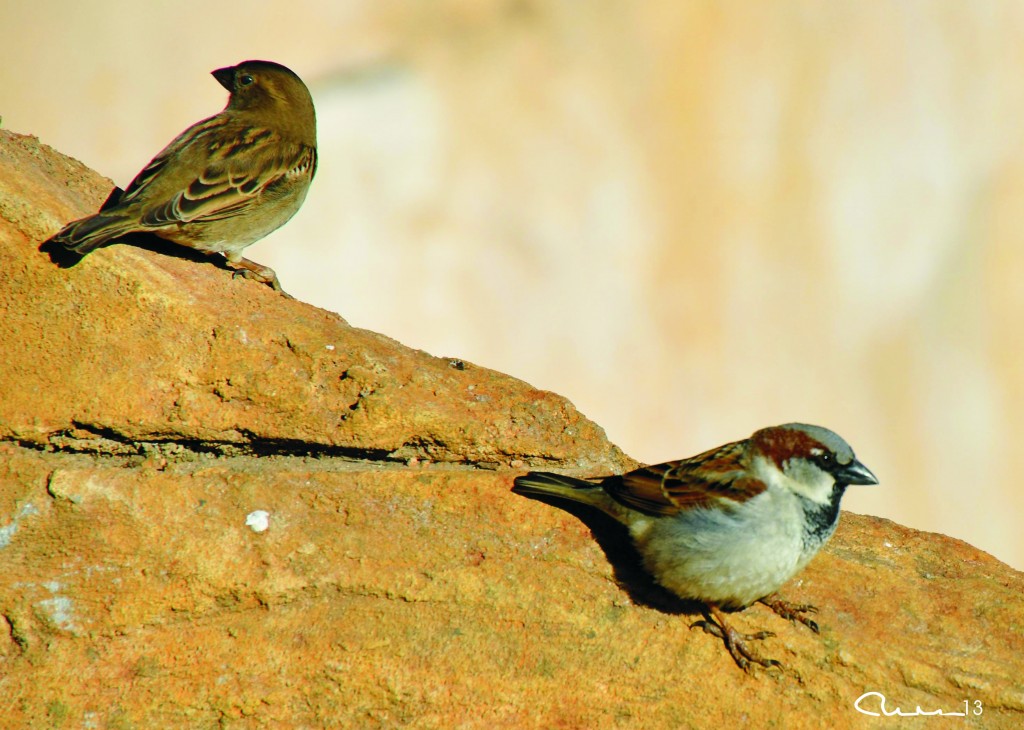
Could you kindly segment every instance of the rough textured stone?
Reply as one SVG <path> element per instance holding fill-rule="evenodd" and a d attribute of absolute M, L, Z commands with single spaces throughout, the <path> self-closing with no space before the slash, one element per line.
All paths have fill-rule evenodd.
<path fill-rule="evenodd" d="M 847 512 L 832 543 L 785 591 L 787 598 L 819 605 L 820 636 L 755 607 L 734 619 L 745 630 L 773 629 L 761 650 L 785 663 L 786 671 L 743 674 L 715 639 L 691 628 L 694 608 L 665 598 L 640 572 L 620 530 L 599 516 L 563 510 L 509 493 L 515 465 L 546 464 L 592 472 L 627 468 L 631 463 L 563 399 L 496 373 L 417 352 L 207 264 L 120 245 L 101 250 L 71 269 L 57 269 L 36 247 L 66 219 L 88 212 L 107 193 L 101 180 L 32 140 L 0 132 L 0 326 L 5 351 L 0 374 L 0 725 L 15 727 L 418 727 L 669 728 L 715 726 L 862 727 L 870 721 L 853 707 L 864 692 L 882 692 L 893 708 L 957 711 L 977 699 L 983 710 L 976 727 L 1012 728 L 1024 723 L 1024 576 L 964 543 Z M 268 529 L 259 533 L 245 522 L 257 509 L 268 512 Z M 933 727 L 938 718 L 902 718 L 893 727 Z"/>
<path fill-rule="evenodd" d="M 347 326 L 342 318 L 256 286 L 213 265 L 120 244 L 99 250 L 70 269 L 58 268 L 35 248 L 66 221 L 96 210 L 111 184 L 30 138 L 0 131 L 0 211 L 13 211 L 1 230 L 0 335 L 8 355 L 0 365 L 0 382 L 17 383 L 0 401 L 0 437 L 41 444 L 66 436 L 91 448 L 104 442 L 185 442 L 210 449 L 237 446 L 298 450 L 335 449 L 358 455 L 506 464 L 511 460 L 605 468 L 624 461 L 598 428 L 561 397 L 474 365 L 413 351 L 382 335 Z M 340 286 L 346 276 L 363 276 L 367 272 L 338 272 Z"/>

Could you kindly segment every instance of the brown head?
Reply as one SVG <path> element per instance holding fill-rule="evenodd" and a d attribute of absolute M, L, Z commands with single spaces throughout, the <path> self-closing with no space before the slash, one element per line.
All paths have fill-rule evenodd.
<path fill-rule="evenodd" d="M 268 61 L 250 60 L 234 66 L 214 70 L 212 74 L 220 84 L 229 91 L 231 95 L 226 109 L 241 113 L 254 112 L 273 119 L 275 127 L 283 131 L 288 131 L 298 141 L 311 147 L 316 147 L 316 131 L 315 112 L 311 96 L 305 84 L 295 73 L 283 65 Z"/>

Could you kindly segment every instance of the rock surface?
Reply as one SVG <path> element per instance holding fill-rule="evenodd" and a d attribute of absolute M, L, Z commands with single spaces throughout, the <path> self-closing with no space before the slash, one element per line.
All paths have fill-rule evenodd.
<path fill-rule="evenodd" d="M 410 350 L 383 336 L 348 326 L 340 317 L 251 285 L 205 261 L 197 262 L 118 244 L 99 251 L 67 270 L 31 252 L 66 221 L 96 210 L 112 185 L 29 138 L 4 133 L 0 159 L 0 211 L 13 211 L 4 227 L 0 335 L 9 355 L 0 367 L 0 382 L 19 383 L 0 402 L 0 437 L 42 445 L 54 439 L 74 441 L 85 448 L 121 451 L 116 445 L 134 442 L 181 444 L 222 451 L 227 447 L 280 451 L 318 451 L 401 460 L 412 458 L 506 465 L 512 460 L 606 468 L 623 461 L 597 428 L 562 398 L 482 368 Z M 339 272 L 339 277 L 366 275 L 360 272 Z"/>
<path fill-rule="evenodd" d="M 848 513 L 827 549 L 786 590 L 786 597 L 819 605 L 820 637 L 755 607 L 735 619 L 744 630 L 774 630 L 761 649 L 784 663 L 784 672 L 741 673 L 716 639 L 688 627 L 699 616 L 659 595 L 638 571 L 620 532 L 596 515 L 571 513 L 508 493 L 514 473 L 534 464 L 598 474 L 633 464 L 565 400 L 484 368 L 418 352 L 203 262 L 119 244 L 94 252 L 72 269 L 57 268 L 37 246 L 65 222 L 98 207 L 111 183 L 27 137 L 0 132 L 0 476 L 0 713 L 5 727 L 417 727 L 670 728 L 711 726 L 860 727 L 872 722 L 853 707 L 863 693 L 882 692 L 889 708 L 983 712 L 968 719 L 975 727 L 1019 727 L 1024 721 L 1024 576 L 963 542 Z M 889 719 L 901 727 L 930 727 L 941 719 Z M 878 712 L 877 696 L 861 705 Z"/>

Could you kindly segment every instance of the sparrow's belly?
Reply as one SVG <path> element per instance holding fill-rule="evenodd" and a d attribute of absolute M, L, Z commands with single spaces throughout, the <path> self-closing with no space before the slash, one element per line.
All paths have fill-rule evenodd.
<path fill-rule="evenodd" d="M 723 607 L 743 607 L 775 591 L 792 576 L 804 567 L 820 547 L 806 544 L 802 515 L 766 505 L 764 509 L 748 509 L 736 515 L 718 511 L 695 510 L 684 515 L 652 519 L 633 528 L 633 537 L 649 571 L 665 587 L 681 597 L 716 604 Z"/>

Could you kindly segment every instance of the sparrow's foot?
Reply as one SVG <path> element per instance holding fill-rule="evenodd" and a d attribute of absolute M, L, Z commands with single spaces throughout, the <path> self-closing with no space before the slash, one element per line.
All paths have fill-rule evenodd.
<path fill-rule="evenodd" d="M 271 288 L 288 296 L 283 290 L 281 286 L 275 271 L 269 267 L 257 263 L 240 256 L 237 260 L 228 259 L 228 264 L 234 271 L 234 276 L 241 277 L 267 284 Z"/>
<path fill-rule="evenodd" d="M 702 620 L 691 624 L 691 628 L 701 628 L 707 633 L 712 635 L 720 639 L 726 640 L 726 635 L 722 628 L 715 622 L 706 620 Z M 734 636 L 738 637 L 743 640 L 755 641 L 756 640 L 763 640 L 775 636 L 775 633 L 770 631 L 761 631 L 751 634 L 744 634 L 734 631 Z"/>
<path fill-rule="evenodd" d="M 752 634 L 743 634 L 733 629 L 725 619 L 723 612 L 715 606 L 709 606 L 708 611 L 705 615 L 708 620 L 696 622 L 692 626 L 699 626 L 709 633 L 723 640 L 727 649 L 739 667 L 745 671 L 750 672 L 752 663 L 767 667 L 781 667 L 781 663 L 776 660 L 764 658 L 747 646 L 746 642 L 765 639 L 775 635 L 771 632 L 763 631 Z"/>
<path fill-rule="evenodd" d="M 808 604 L 796 604 L 783 600 L 776 592 L 758 600 L 773 610 L 776 614 L 785 619 L 802 623 L 816 633 L 820 633 L 817 623 L 803 614 L 817 612 L 817 608 Z"/>

